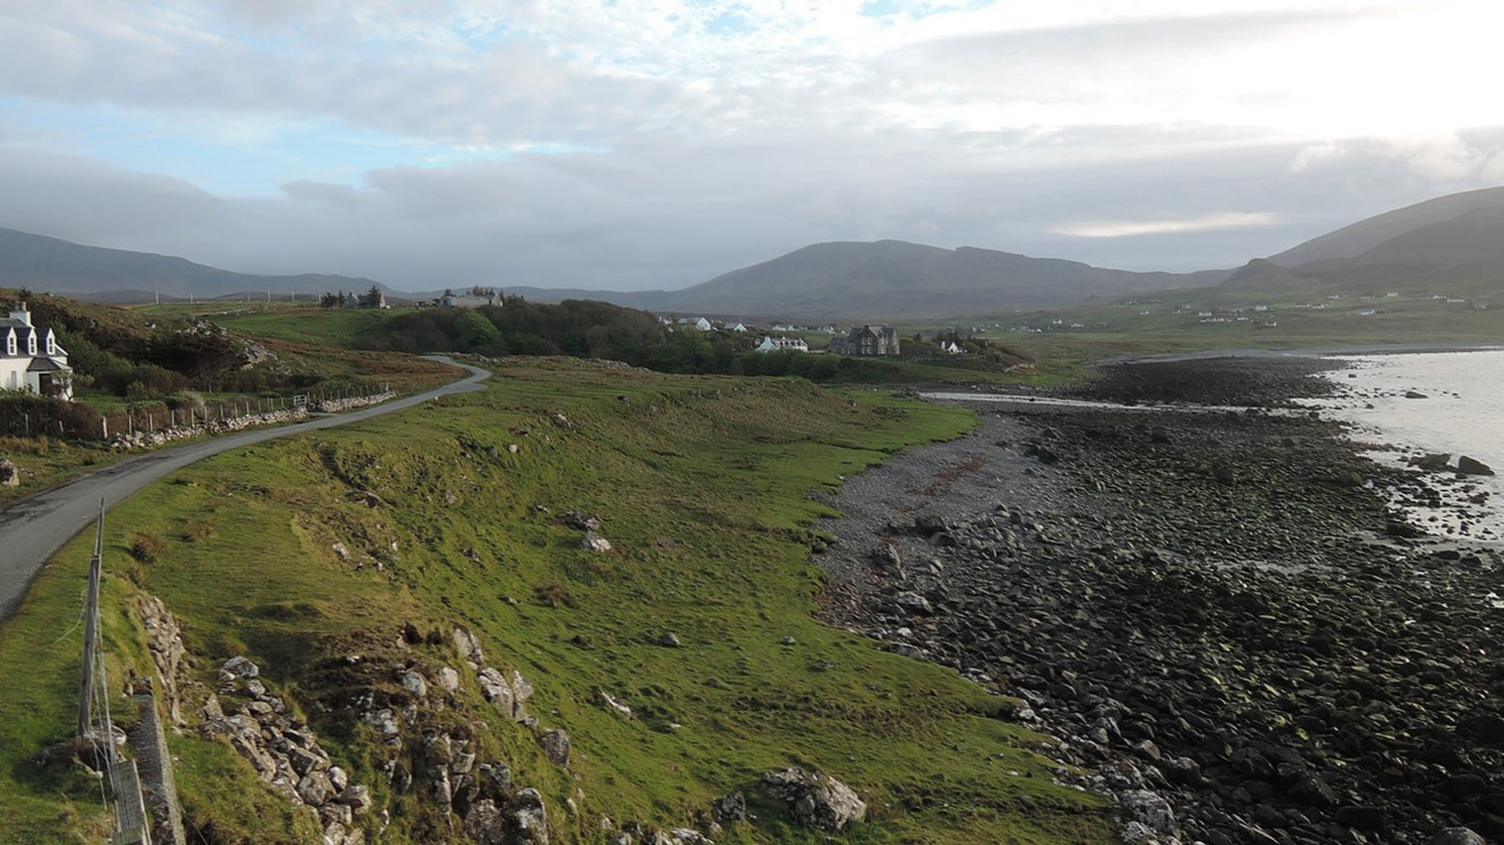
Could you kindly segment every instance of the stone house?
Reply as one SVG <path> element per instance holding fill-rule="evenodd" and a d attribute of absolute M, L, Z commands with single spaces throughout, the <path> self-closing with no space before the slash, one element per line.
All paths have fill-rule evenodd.
<path fill-rule="evenodd" d="M 831 339 L 829 351 L 844 355 L 868 357 L 881 356 L 896 356 L 900 354 L 900 343 L 897 329 L 888 325 L 874 328 L 871 324 L 850 330 L 846 336 Z"/>

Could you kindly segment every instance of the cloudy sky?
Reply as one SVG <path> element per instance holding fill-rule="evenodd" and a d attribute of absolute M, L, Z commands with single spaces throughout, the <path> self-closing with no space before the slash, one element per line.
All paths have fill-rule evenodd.
<path fill-rule="evenodd" d="M 1233 266 L 1369 214 L 1456 190 L 1504 183 L 1504 97 L 1499 94 L 1498 32 L 1504 31 L 1504 5 L 1493 0 L 889 0 L 409 0 L 6 0 L 0 7 L 0 225 L 105 246 L 164 252 L 247 272 L 327 272 L 370 276 L 408 290 L 482 282 L 628 289 L 680 287 L 815 241 L 896 238 L 950 247 L 972 245 L 1144 270 Z"/>

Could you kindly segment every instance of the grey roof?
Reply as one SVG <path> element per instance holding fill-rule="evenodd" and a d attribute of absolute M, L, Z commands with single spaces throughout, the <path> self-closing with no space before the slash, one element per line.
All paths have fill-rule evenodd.
<path fill-rule="evenodd" d="M 27 372 L 46 372 L 61 371 L 70 369 L 49 357 L 39 355 L 33 358 L 27 368 Z"/>

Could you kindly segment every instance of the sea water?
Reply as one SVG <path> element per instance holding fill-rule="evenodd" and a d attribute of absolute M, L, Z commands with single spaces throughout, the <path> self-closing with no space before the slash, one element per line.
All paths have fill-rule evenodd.
<path fill-rule="evenodd" d="M 1497 475 L 1468 477 L 1461 487 L 1437 485 L 1462 498 L 1481 492 L 1490 494 L 1482 504 L 1464 504 L 1465 514 L 1459 514 L 1455 506 L 1438 509 L 1405 507 L 1415 525 L 1437 534 L 1497 540 L 1504 539 L 1504 349 L 1449 352 L 1338 356 L 1349 367 L 1322 374 L 1338 386 L 1337 397 L 1313 403 L 1326 414 L 1354 425 L 1354 440 L 1400 447 L 1398 451 L 1381 449 L 1366 453 L 1374 461 L 1402 465 L 1421 453 L 1449 453 L 1453 467 L 1461 454 L 1491 465 Z M 1423 394 L 1426 398 L 1406 398 L 1411 393 Z"/>

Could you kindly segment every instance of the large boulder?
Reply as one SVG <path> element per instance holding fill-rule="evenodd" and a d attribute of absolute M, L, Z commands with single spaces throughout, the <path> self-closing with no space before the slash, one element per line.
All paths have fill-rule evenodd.
<path fill-rule="evenodd" d="M 536 789 L 529 788 L 520 790 L 508 800 L 504 809 L 507 825 L 507 838 L 503 841 L 508 845 L 548 845 L 549 835 L 545 808 L 541 795 Z"/>
<path fill-rule="evenodd" d="M 792 767 L 780 771 L 770 772 L 763 776 L 763 782 L 772 794 L 785 803 L 795 822 L 803 826 L 826 831 L 840 831 L 850 823 L 864 821 L 866 813 L 866 805 L 850 787 L 821 772 Z"/>
<path fill-rule="evenodd" d="M 1495 475 L 1494 471 L 1486 464 L 1467 456 L 1459 456 L 1457 468 L 1460 473 L 1471 475 Z"/>
<path fill-rule="evenodd" d="M 0 486 L 14 487 L 20 485 L 19 471 L 15 465 L 7 459 L 0 458 Z"/>
<path fill-rule="evenodd" d="M 1446 453 L 1429 453 L 1413 460 L 1412 463 L 1420 469 L 1428 471 L 1440 471 L 1447 468 L 1450 459 L 1450 455 Z"/>

